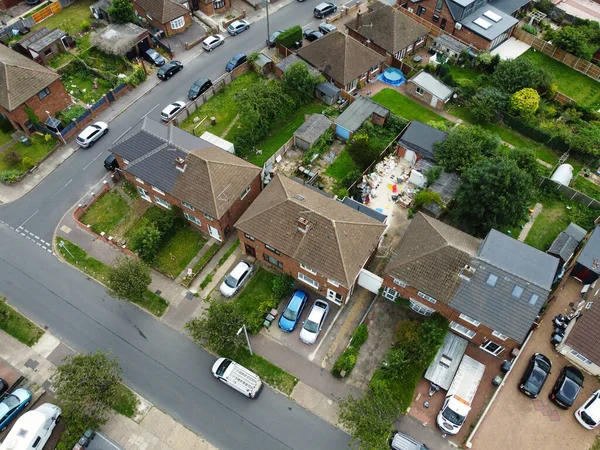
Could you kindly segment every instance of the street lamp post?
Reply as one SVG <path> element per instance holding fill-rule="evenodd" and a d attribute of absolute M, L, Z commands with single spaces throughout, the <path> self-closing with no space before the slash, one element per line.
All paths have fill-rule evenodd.
<path fill-rule="evenodd" d="M 250 353 L 251 357 L 253 354 L 249 338 L 245 324 L 243 324 L 241 328 L 238 331 L 236 335 L 239 336 L 242 331 L 244 331 L 247 343 Z"/>
<path fill-rule="evenodd" d="M 270 33 L 269 13 L 269 9 L 268 6 L 270 1 L 269 0 L 265 0 L 266 6 L 266 11 L 267 29 L 267 38 L 269 38 L 271 34 Z"/>

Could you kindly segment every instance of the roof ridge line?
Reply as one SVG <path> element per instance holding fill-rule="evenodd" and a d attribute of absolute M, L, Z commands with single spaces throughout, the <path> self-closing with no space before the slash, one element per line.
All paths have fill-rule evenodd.
<path fill-rule="evenodd" d="M 204 160 L 205 162 L 210 163 L 232 166 L 240 167 L 250 169 L 257 169 L 262 170 L 259 166 L 255 166 L 255 165 L 244 160 L 245 164 L 238 162 L 234 162 L 228 163 L 230 162 L 219 161 L 208 159 L 191 152 L 197 151 L 201 151 L 205 149 L 195 149 L 191 151 L 190 150 L 190 154 Z M 221 151 L 226 151 L 215 146 L 213 147 Z M 236 157 L 240 160 L 242 158 Z M 250 164 L 251 166 L 247 165 Z"/>
<path fill-rule="evenodd" d="M 168 143 L 165 143 L 145 154 L 133 161 L 128 164 L 128 167 L 131 167 L 144 160 L 151 156 L 152 156 L 161 150 L 168 146 Z"/>
<path fill-rule="evenodd" d="M 340 240 L 338 234 L 338 229 L 334 220 L 333 222 L 332 220 L 334 229 L 338 251 L 340 258 L 342 268 L 346 279 L 346 283 L 348 284 L 348 288 L 351 285 L 347 269 L 346 264 L 344 264 L 344 254 L 342 250 Z"/>

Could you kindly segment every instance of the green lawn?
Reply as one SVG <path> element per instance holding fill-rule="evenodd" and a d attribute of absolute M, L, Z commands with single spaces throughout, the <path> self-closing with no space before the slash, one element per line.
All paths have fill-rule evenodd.
<path fill-rule="evenodd" d="M 236 79 L 230 84 L 221 89 L 218 94 L 211 98 L 182 123 L 180 127 L 189 132 L 194 132 L 197 136 L 201 135 L 203 132 L 208 131 L 218 136 L 222 135 L 238 114 L 238 106 L 234 95 L 247 89 L 251 89 L 253 85 L 262 82 L 261 77 L 253 71 L 250 71 Z M 194 127 L 199 124 L 192 121 L 197 117 L 201 120 L 207 118 L 195 131 L 193 131 Z M 216 125 L 211 125 L 211 117 L 216 117 Z"/>
<path fill-rule="evenodd" d="M 51 68 L 56 69 L 60 68 L 62 66 L 75 58 L 75 56 L 70 53 L 66 51 L 64 51 L 51 59 L 48 64 Z"/>
<path fill-rule="evenodd" d="M 16 152 L 23 158 L 30 158 L 36 166 L 41 159 L 47 155 L 56 145 L 57 141 L 52 137 L 46 141 L 45 136 L 36 133 L 29 137 L 31 145 L 27 146 L 19 141 L 14 144 L 0 155 L 0 172 L 5 171 L 10 171 L 14 170 L 22 174 L 28 171 L 22 160 L 19 162 L 11 162 L 6 160 L 6 155 L 10 152 Z"/>
<path fill-rule="evenodd" d="M 542 201 L 543 209 L 537 217 L 525 240 L 525 243 L 542 251 L 546 251 L 560 232 L 566 228 L 570 222 L 567 214 L 566 203 L 560 198 L 550 197 L 552 198 L 546 198 Z M 516 234 L 515 238 L 519 238 Z"/>
<path fill-rule="evenodd" d="M 25 317 L 16 311 L 6 303 L 6 298 L 0 296 L 0 329 L 7 333 L 22 343 L 30 347 L 34 345 L 40 338 L 44 334 L 43 330 Z"/>
<path fill-rule="evenodd" d="M 207 240 L 198 233 L 187 227 L 177 226 L 174 234 L 165 241 L 161 246 L 156 256 L 155 267 L 160 271 L 175 279 L 185 268 L 200 250 Z"/>
<path fill-rule="evenodd" d="M 131 72 L 131 66 L 127 64 L 122 56 L 110 55 L 103 52 L 94 47 L 92 47 L 80 54 L 80 58 L 84 60 L 88 66 L 92 67 L 103 73 L 110 73 L 116 76 L 120 73 L 127 74 Z"/>
<path fill-rule="evenodd" d="M 167 301 L 163 298 L 155 293 L 151 291 L 147 290 L 144 294 L 144 300 L 132 302 L 137 304 L 151 313 L 160 318 L 165 312 L 169 305 Z"/>
<path fill-rule="evenodd" d="M 119 386 L 119 391 L 116 397 L 116 402 L 113 409 L 118 413 L 129 418 L 133 418 L 137 412 L 138 400 L 134 393 L 128 388 L 125 385 L 121 384 Z"/>
<path fill-rule="evenodd" d="M 272 296 L 272 290 L 273 280 L 276 275 L 262 268 L 259 268 L 255 275 L 250 280 L 235 301 L 239 304 L 241 312 L 245 315 L 252 314 L 257 309 L 258 305 L 268 298 Z"/>
<path fill-rule="evenodd" d="M 370 98 L 375 101 L 388 108 L 394 114 L 409 120 L 418 120 L 424 123 L 427 123 L 433 121 L 446 121 L 443 117 L 394 90 L 389 88 L 386 88 Z"/>
<path fill-rule="evenodd" d="M 579 176 L 575 178 L 574 182 L 571 183 L 571 187 L 599 201 L 600 201 L 600 186 L 593 182 L 582 176 Z"/>
<path fill-rule="evenodd" d="M 79 220 L 86 225 L 90 225 L 93 231 L 98 234 L 104 232 L 109 236 L 114 229 L 123 219 L 128 214 L 130 207 L 126 201 L 116 192 L 109 191 L 103 195 L 94 203 L 90 207 Z"/>
<path fill-rule="evenodd" d="M 579 104 L 590 107 L 596 110 L 600 108 L 600 84 L 591 78 L 540 52 L 530 49 L 518 58 L 528 59 L 537 65 L 546 68 L 554 77 L 559 91 L 575 100 Z"/>
<path fill-rule="evenodd" d="M 12 139 L 11 134 L 11 132 L 6 133 L 2 131 L 0 131 L 0 147 L 4 145 Z"/>
<path fill-rule="evenodd" d="M 450 72 L 453 78 L 458 85 L 461 86 L 468 83 L 477 77 L 482 74 L 469 67 L 461 67 L 454 65 L 450 65 Z"/>
<path fill-rule="evenodd" d="M 113 85 L 110 81 L 98 77 L 95 73 L 88 70 L 79 63 L 73 62 L 67 66 L 61 74 L 61 78 L 66 90 L 77 99 L 87 104 L 96 102 L 105 94 L 112 89 Z"/>
<path fill-rule="evenodd" d="M 262 150 L 262 155 L 252 154 L 248 159 L 248 161 L 258 166 L 262 167 L 267 160 L 269 158 L 292 137 L 297 128 L 301 126 L 305 121 L 305 114 L 321 113 L 326 107 L 324 104 L 315 102 L 304 106 L 293 114 L 286 122 L 275 128 L 274 133 L 266 139 L 256 145 L 256 148 Z"/>
<path fill-rule="evenodd" d="M 42 27 L 46 27 L 49 29 L 59 28 L 71 35 L 75 35 L 80 31 L 81 25 L 84 20 L 90 22 L 93 20 L 91 15 L 90 6 L 96 1 L 92 0 L 80 0 L 65 8 L 57 14 L 50 17 L 35 25 L 32 29 L 32 32 Z"/>
<path fill-rule="evenodd" d="M 346 149 L 344 149 L 336 158 L 326 169 L 325 174 L 336 179 L 338 181 L 342 181 L 347 174 L 352 171 L 359 170 L 359 168 L 354 161 Z"/>

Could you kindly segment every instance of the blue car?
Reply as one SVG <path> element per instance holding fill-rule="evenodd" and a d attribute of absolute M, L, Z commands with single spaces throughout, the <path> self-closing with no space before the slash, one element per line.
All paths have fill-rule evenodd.
<path fill-rule="evenodd" d="M 5 398 L 0 404 L 0 432 L 3 432 L 7 427 L 17 416 L 31 401 L 31 392 L 23 388 L 19 388 Z"/>
<path fill-rule="evenodd" d="M 286 332 L 292 332 L 297 325 L 308 299 L 308 294 L 301 290 L 296 290 L 290 300 L 279 321 L 279 327 Z"/>
<path fill-rule="evenodd" d="M 240 53 L 238 54 L 237 54 L 233 57 L 231 59 L 226 66 L 226 72 L 230 72 L 241 65 L 247 61 L 247 57 L 244 53 Z"/>

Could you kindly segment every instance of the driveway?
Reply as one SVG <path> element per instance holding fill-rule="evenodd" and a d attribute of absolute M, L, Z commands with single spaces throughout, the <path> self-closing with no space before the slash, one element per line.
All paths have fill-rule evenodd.
<path fill-rule="evenodd" d="M 207 34 L 207 32 L 202 25 L 201 25 L 193 18 L 192 24 L 189 28 L 182 33 L 170 37 L 166 37 L 161 40 L 161 42 L 171 47 L 171 50 L 177 54 L 177 52 L 185 51 L 185 43 L 191 43 L 201 38 Z M 225 34 L 220 33 L 224 36 L 226 36 L 226 32 Z"/>
<path fill-rule="evenodd" d="M 509 375 L 506 383 L 472 441 L 474 449 L 494 450 L 542 448 L 546 450 L 558 449 L 587 449 L 594 443 L 597 433 L 583 428 L 574 417 L 574 413 L 596 389 L 600 388 L 600 383 L 594 376 L 586 375 L 584 385 L 574 405 L 568 410 L 560 409 L 548 400 L 548 395 L 562 368 L 570 364 L 554 348 L 549 342 L 551 333 L 553 329 L 552 320 L 558 313 L 566 314 L 570 312 L 569 303 L 578 300 L 582 285 L 571 277 L 554 302 L 549 305 L 541 325 L 534 333 L 516 365 Z M 530 400 L 518 391 L 517 386 L 531 355 L 537 352 L 544 353 L 552 362 L 552 372 L 537 400 Z"/>

